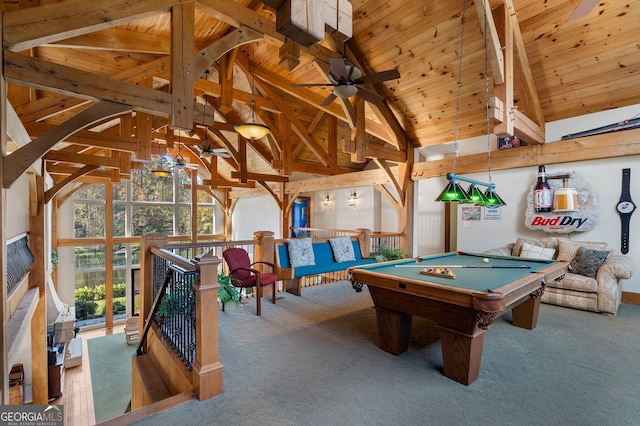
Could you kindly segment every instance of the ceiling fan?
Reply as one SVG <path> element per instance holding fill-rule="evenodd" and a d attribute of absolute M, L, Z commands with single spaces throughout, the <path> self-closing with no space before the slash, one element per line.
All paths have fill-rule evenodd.
<path fill-rule="evenodd" d="M 205 137 L 203 141 L 197 146 L 200 151 L 200 158 L 209 158 L 213 156 L 218 156 L 224 158 L 230 158 L 231 156 L 226 149 L 222 148 L 213 148 L 208 138 L 208 129 L 205 125 L 204 129 L 205 131 Z"/>
<path fill-rule="evenodd" d="M 190 169 L 194 170 L 198 168 L 198 165 L 188 163 L 185 159 L 180 152 L 180 148 L 181 144 L 178 141 L 178 151 L 172 163 L 170 157 L 165 155 L 161 156 L 156 160 L 152 164 L 150 171 L 158 177 L 166 177 L 170 176 L 173 171 L 177 169 Z"/>
<path fill-rule="evenodd" d="M 360 86 L 362 84 L 374 84 L 386 81 L 400 78 L 400 73 L 395 69 L 383 71 L 367 75 L 363 75 L 361 71 L 347 59 L 345 43 L 344 55 L 343 58 L 329 58 L 330 69 L 329 74 L 330 83 L 310 83 L 292 84 L 292 87 L 333 86 L 332 93 L 319 105 L 324 106 L 329 105 L 335 98 L 346 98 L 357 95 L 366 100 L 373 103 L 379 103 L 385 98 L 377 93 Z"/>

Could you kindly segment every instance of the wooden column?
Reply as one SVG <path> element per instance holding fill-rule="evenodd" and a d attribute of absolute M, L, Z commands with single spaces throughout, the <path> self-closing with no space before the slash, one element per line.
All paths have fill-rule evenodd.
<path fill-rule="evenodd" d="M 196 267 L 199 271 L 199 282 L 194 285 L 196 305 L 196 358 L 193 364 L 193 374 L 192 378 L 194 393 L 199 400 L 204 400 L 222 393 L 223 379 L 223 365 L 219 359 L 218 289 L 217 270 L 221 260 L 214 256 L 205 256 L 197 263 Z"/>
<path fill-rule="evenodd" d="M 275 250 L 274 233 L 271 231 L 256 231 L 254 234 L 254 239 L 259 243 L 255 245 L 254 254 L 254 262 L 262 261 L 271 263 L 275 263 Z M 256 265 L 256 268 L 262 272 L 275 272 L 275 270 L 272 271 L 267 265 Z M 264 296 L 273 294 L 269 285 L 262 288 L 261 294 Z"/>
<path fill-rule="evenodd" d="M 105 179 L 105 217 L 110 219 L 105 221 L 105 265 L 112 265 L 109 267 L 105 268 L 105 327 L 109 328 L 113 327 L 113 247 L 113 188 L 112 183 L 109 179 Z"/>
<path fill-rule="evenodd" d="M 8 344 L 7 337 L 9 316 L 7 302 L 7 258 L 6 242 L 7 238 L 6 227 L 7 209 L 5 183 L 3 178 L 5 166 L 4 161 L 6 155 L 7 137 L 6 131 L 7 127 L 6 114 L 7 102 L 7 90 L 6 83 L 4 79 L 4 66 L 0 71 L 0 152 L 2 156 L 2 161 L 0 161 L 0 186 L 1 190 L 0 199 L 0 271 L 3 271 L 0 275 L 0 315 L 2 322 L 0 333 L 0 404 L 5 405 L 9 403 L 8 388 L 9 381 L 8 348 Z M 0 30 L 2 30 L 2 23 L 0 20 Z M 4 63 L 4 55 L 0 53 L 3 57 L 2 63 Z M 4 32 L 0 31 L 0 37 Z"/>
<path fill-rule="evenodd" d="M 357 237 L 359 241 L 361 253 L 362 258 L 367 258 L 370 256 L 371 238 L 371 230 L 366 228 L 357 228 L 358 233 Z"/>
<path fill-rule="evenodd" d="M 46 313 L 46 265 L 48 261 L 48 255 L 45 251 L 46 244 L 45 237 L 45 225 L 44 180 L 42 176 L 32 175 L 30 181 L 29 246 L 34 256 L 34 262 L 30 270 L 30 287 L 38 287 L 39 293 L 39 300 L 31 321 L 31 341 L 32 381 L 32 395 L 34 404 L 48 404 L 48 370 L 47 366 Z"/>

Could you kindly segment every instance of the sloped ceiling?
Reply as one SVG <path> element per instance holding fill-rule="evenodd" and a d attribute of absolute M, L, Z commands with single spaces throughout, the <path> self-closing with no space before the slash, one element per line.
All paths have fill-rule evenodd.
<path fill-rule="evenodd" d="M 490 132 L 519 135 L 527 143 L 538 144 L 545 122 L 640 103 L 639 67 L 640 5 L 630 2 L 603 1 L 589 6 L 584 17 L 570 18 L 581 0 L 491 0 L 486 9 L 499 38 L 485 47 L 486 26 L 480 18 L 482 5 L 467 1 L 352 0 L 353 35 L 346 43 L 350 60 L 366 74 L 397 68 L 402 77 L 368 87 L 386 98 L 381 104 L 359 102 L 357 97 L 321 106 L 331 87 L 292 88 L 293 83 L 327 83 L 328 58 L 343 56 L 343 43 L 330 37 L 312 46 L 299 46 L 275 31 L 276 11 L 260 1 L 203 0 L 196 2 L 192 28 L 187 20 L 172 24 L 171 8 L 182 2 L 153 0 L 131 5 L 124 1 L 99 2 L 98 7 L 84 1 L 68 0 L 60 3 L 3 1 L 4 76 L 8 82 L 8 98 L 28 136 L 11 136 L 11 152 L 24 145 L 22 157 L 14 156 L 7 164 L 29 163 L 44 155 L 46 167 L 58 184 L 73 175 L 117 180 L 161 154 L 176 155 L 178 146 L 188 161 L 199 165 L 201 174 L 213 188 L 253 187 L 285 181 L 298 171 L 320 176 L 363 170 L 372 160 L 403 163 L 412 147 L 427 147 L 474 136 L 487 134 L 486 97 L 506 99 L 503 117 L 532 120 L 528 127 L 492 120 Z M 184 43 L 172 45 L 171 31 L 185 31 L 185 24 L 193 34 L 194 65 L 213 50 L 221 52 L 193 77 L 193 100 L 197 103 L 189 126 L 176 125 L 165 97 L 173 92 L 175 102 L 176 73 L 188 74 L 190 50 Z M 249 120 L 251 99 L 256 103 L 256 119 L 272 128 L 272 135 L 255 141 L 243 141 L 233 130 L 233 124 Z M 200 159 L 197 147 L 205 139 L 217 148 L 225 148 L 232 156 Z M 502 85 L 492 63 L 500 50 L 512 68 Z M 67 134 L 60 129 L 83 110 L 88 117 L 81 130 Z M 91 109 L 102 100 L 132 107 L 103 109 L 102 118 Z M 505 28 L 511 27 L 515 37 L 504 41 Z M 132 90 L 131 85 L 153 89 L 149 92 Z"/>

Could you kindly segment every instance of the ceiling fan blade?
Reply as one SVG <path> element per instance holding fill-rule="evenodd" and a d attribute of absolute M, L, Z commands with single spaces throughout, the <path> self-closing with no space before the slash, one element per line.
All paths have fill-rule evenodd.
<path fill-rule="evenodd" d="M 570 16 L 567 21 L 568 22 L 582 18 L 589 14 L 593 8 L 597 5 L 600 0 L 582 0 Z"/>
<path fill-rule="evenodd" d="M 329 62 L 331 69 L 331 73 L 339 80 L 343 79 L 347 80 L 347 67 L 345 66 L 344 59 L 339 58 L 330 57 Z"/>
<path fill-rule="evenodd" d="M 291 84 L 291 87 L 303 87 L 330 86 L 336 86 L 336 84 L 332 83 L 306 83 L 308 84 L 300 83 L 294 83 L 296 84 Z"/>
<path fill-rule="evenodd" d="M 332 92 L 328 97 L 324 99 L 320 106 L 327 106 L 331 104 L 336 98 L 336 94 L 335 96 Z"/>
<path fill-rule="evenodd" d="M 357 95 L 363 99 L 372 103 L 379 104 L 384 100 L 384 97 L 375 92 L 372 91 L 364 88 L 358 88 L 358 90 Z"/>
<path fill-rule="evenodd" d="M 366 83 L 372 84 L 379 83 L 386 81 L 400 78 L 400 74 L 398 70 L 394 69 L 393 70 L 389 70 L 375 73 L 364 76 L 353 83 L 357 84 Z"/>

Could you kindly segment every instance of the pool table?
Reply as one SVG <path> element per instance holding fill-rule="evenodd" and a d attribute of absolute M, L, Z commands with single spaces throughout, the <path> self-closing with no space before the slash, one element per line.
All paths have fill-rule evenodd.
<path fill-rule="evenodd" d="M 480 367 L 485 333 L 496 318 L 508 310 L 512 310 L 513 325 L 529 329 L 536 328 L 540 301 L 546 281 L 561 279 L 567 269 L 567 263 L 548 260 L 538 260 L 457 252 L 380 263 L 349 268 L 352 285 L 357 289 L 366 284 L 375 305 L 381 348 L 395 355 L 407 352 L 413 314 L 434 321 L 440 332 L 444 375 L 467 386 L 478 378 Z M 455 278 L 440 276 L 422 275 L 429 268 L 447 267 L 455 274 Z"/>

